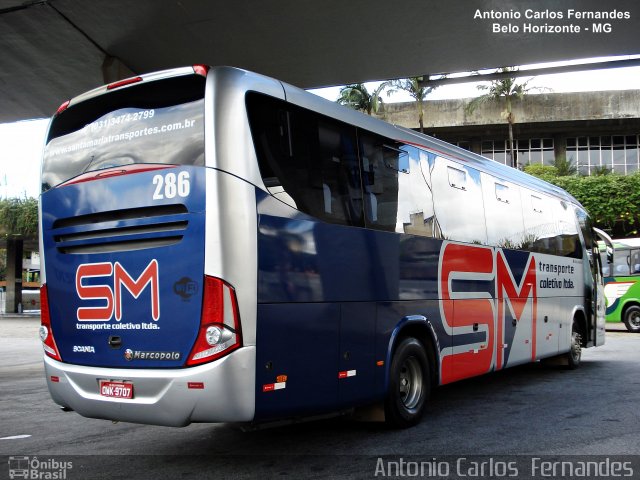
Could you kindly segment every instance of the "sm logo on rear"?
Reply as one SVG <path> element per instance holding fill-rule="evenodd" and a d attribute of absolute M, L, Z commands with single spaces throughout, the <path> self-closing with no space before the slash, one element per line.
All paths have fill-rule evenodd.
<path fill-rule="evenodd" d="M 121 321 L 123 314 L 123 299 L 124 295 L 132 296 L 136 301 L 146 289 L 150 289 L 150 309 L 153 320 L 157 321 L 160 316 L 159 289 L 159 272 L 157 259 L 153 259 L 137 278 L 129 274 L 119 262 L 111 263 L 107 262 L 99 263 L 82 264 L 77 268 L 75 282 L 77 295 L 81 300 L 92 301 L 92 306 L 82 306 L 77 309 L 77 321 L 108 321 L 115 316 L 116 321 Z M 95 307 L 96 301 L 101 305 Z"/>

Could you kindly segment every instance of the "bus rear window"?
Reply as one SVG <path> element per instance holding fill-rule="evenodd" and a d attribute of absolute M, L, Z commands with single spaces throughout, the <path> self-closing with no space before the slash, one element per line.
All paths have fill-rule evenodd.
<path fill-rule="evenodd" d="M 192 165 L 204 165 L 204 93 L 205 79 L 198 75 L 189 75 L 137 85 L 107 93 L 72 106 L 53 119 L 43 157 L 42 192 L 86 172 L 126 165 L 146 163 Z"/>

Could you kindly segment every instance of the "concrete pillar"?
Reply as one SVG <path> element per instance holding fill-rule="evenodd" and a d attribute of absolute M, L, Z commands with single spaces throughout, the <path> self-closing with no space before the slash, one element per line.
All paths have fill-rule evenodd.
<path fill-rule="evenodd" d="M 482 140 L 479 138 L 472 138 L 470 142 L 470 148 L 472 152 L 480 155 L 482 152 Z"/>
<path fill-rule="evenodd" d="M 5 301 L 6 313 L 18 313 L 18 304 L 22 303 L 22 273 L 23 239 L 13 239 L 9 238 L 7 241 L 7 266 L 6 273 L 7 283 Z"/>
<path fill-rule="evenodd" d="M 558 160 L 562 161 L 566 160 L 566 147 L 567 149 L 566 137 L 562 135 L 557 135 L 553 137 L 554 143 L 554 161 L 558 161 Z M 577 167 L 577 163 L 575 166 Z"/>

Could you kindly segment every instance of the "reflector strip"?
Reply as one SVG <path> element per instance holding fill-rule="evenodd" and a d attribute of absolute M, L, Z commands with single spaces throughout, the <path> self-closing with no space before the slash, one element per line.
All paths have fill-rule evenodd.
<path fill-rule="evenodd" d="M 47 345 L 44 342 L 42 345 L 44 350 L 49 354 L 55 357 L 56 355 L 56 354 L 55 350 L 51 348 Z"/>
<path fill-rule="evenodd" d="M 350 370 L 348 371 L 342 371 L 338 373 L 338 377 L 339 379 L 356 376 L 356 370 Z"/>
<path fill-rule="evenodd" d="M 286 382 L 276 382 L 278 383 L 267 384 L 263 385 L 263 392 L 268 392 L 276 390 L 285 389 L 286 387 Z"/>
<path fill-rule="evenodd" d="M 55 383 L 59 383 L 60 379 L 58 376 L 52 376 L 51 375 L 50 380 Z"/>

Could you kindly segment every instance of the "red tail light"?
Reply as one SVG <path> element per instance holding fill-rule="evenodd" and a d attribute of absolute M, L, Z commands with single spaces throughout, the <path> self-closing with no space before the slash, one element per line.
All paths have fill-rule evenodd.
<path fill-rule="evenodd" d="M 96 171 L 90 171 L 73 178 L 57 186 L 59 187 L 66 186 L 95 180 L 99 180 L 115 176 L 119 176 L 139 173 L 162 169 L 175 168 L 175 166 L 173 165 L 141 164 L 133 164 L 116 167 L 103 169 Z"/>
<path fill-rule="evenodd" d="M 192 366 L 212 361 L 228 354 L 241 346 L 241 334 L 239 313 L 235 291 L 232 287 L 217 278 L 205 276 L 204 280 L 203 303 L 199 332 L 193 348 L 186 362 L 186 366 Z"/>
<path fill-rule="evenodd" d="M 48 302 L 48 293 L 46 284 L 42 284 L 40 291 L 41 313 L 41 324 L 39 334 L 46 355 L 57 360 L 62 360 L 55 341 L 51 327 L 50 312 Z"/>
<path fill-rule="evenodd" d="M 63 102 L 57 110 L 55 114 L 56 115 L 58 115 L 65 111 L 69 106 L 70 104 L 70 100 L 66 100 L 68 101 Z"/>
<path fill-rule="evenodd" d="M 143 80 L 142 77 L 138 76 L 139 77 L 134 77 L 115 82 L 108 85 L 107 86 L 107 90 L 117 89 L 118 88 L 135 83 L 139 82 Z"/>
<path fill-rule="evenodd" d="M 200 75 L 206 77 L 209 69 L 209 66 L 205 65 L 197 64 L 192 66 L 195 74 Z"/>

